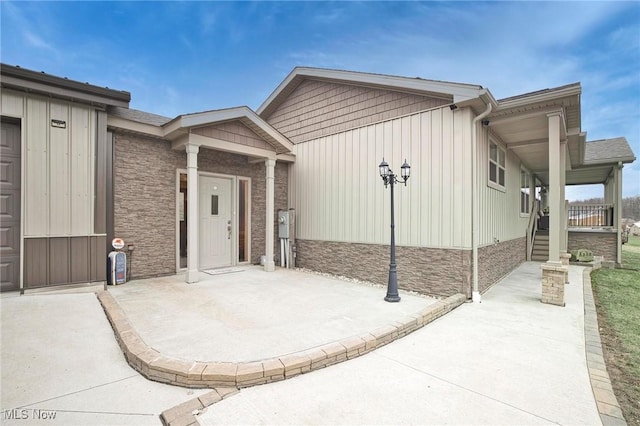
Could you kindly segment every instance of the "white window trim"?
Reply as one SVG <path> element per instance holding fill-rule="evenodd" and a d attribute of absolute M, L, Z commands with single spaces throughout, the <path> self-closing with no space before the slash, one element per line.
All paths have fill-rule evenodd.
<path fill-rule="evenodd" d="M 519 200 L 518 198 L 519 205 L 519 209 L 520 217 L 529 217 L 531 213 L 532 208 L 532 204 L 531 200 L 532 198 L 531 189 L 532 175 L 525 167 L 521 165 L 520 167 L 519 180 Z M 526 173 L 529 193 L 529 197 L 527 205 L 527 212 L 523 213 L 521 209 L 522 203 L 521 205 L 522 189 L 522 172 Z"/>
<path fill-rule="evenodd" d="M 499 143 L 495 140 L 493 138 L 489 137 L 488 141 L 486 162 L 487 166 L 487 182 L 488 186 L 494 189 L 498 190 L 502 192 L 506 192 L 507 174 L 507 156 L 506 149 Z M 498 163 L 494 162 L 498 168 L 496 175 L 496 179 L 499 179 L 499 168 L 503 168 L 505 177 L 505 184 L 504 186 L 492 181 L 490 177 L 490 168 L 489 166 L 490 162 L 493 162 L 490 157 L 491 148 L 491 144 L 495 144 L 498 149 L 502 151 L 504 155 L 505 161 L 504 167 L 500 166 Z"/>

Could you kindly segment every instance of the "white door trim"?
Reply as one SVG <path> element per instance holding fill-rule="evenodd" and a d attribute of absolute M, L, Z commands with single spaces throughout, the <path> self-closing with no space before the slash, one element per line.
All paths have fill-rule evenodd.
<path fill-rule="evenodd" d="M 250 246 L 251 240 L 251 185 L 252 179 L 248 177 L 209 172 L 198 171 L 198 176 L 222 178 L 231 180 L 231 213 L 232 217 L 231 254 L 231 266 L 239 264 L 238 257 L 238 215 L 239 199 L 238 195 L 239 187 L 239 180 L 243 179 L 249 181 L 249 191 L 247 203 L 249 223 L 248 222 L 249 244 L 248 253 L 246 262 L 241 262 L 244 264 L 251 262 L 251 250 Z M 185 272 L 188 268 L 180 268 L 180 199 L 179 195 L 180 189 L 180 174 L 187 174 L 187 169 L 183 168 L 176 168 L 175 195 L 175 245 L 176 243 L 175 251 L 176 273 Z"/>

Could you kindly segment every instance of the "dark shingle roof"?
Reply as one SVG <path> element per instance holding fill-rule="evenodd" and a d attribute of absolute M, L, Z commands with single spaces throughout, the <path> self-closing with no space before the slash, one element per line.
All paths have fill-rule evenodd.
<path fill-rule="evenodd" d="M 110 107 L 108 110 L 108 114 L 117 117 L 141 123 L 148 124 L 156 126 L 161 126 L 172 120 L 172 118 L 170 118 L 155 114 L 128 108 L 118 107 Z"/>
<path fill-rule="evenodd" d="M 627 141 L 623 136 L 618 138 L 606 139 L 594 141 L 590 141 L 585 144 L 584 165 L 589 164 L 621 161 L 626 162 L 632 162 L 636 159 Z"/>
<path fill-rule="evenodd" d="M 579 87 L 581 83 L 577 82 L 552 88 L 548 88 L 531 92 L 526 93 L 513 96 L 504 98 L 498 100 L 498 102 L 502 102 L 514 100 L 542 94 L 549 93 L 556 91 L 573 87 Z"/>

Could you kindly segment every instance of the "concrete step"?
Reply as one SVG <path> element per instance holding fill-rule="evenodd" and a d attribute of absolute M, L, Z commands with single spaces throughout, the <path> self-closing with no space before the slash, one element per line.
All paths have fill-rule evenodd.
<path fill-rule="evenodd" d="M 536 256 L 537 255 L 532 255 L 531 260 L 534 261 L 545 262 L 548 260 L 548 256 L 544 256 L 540 255 Z"/>

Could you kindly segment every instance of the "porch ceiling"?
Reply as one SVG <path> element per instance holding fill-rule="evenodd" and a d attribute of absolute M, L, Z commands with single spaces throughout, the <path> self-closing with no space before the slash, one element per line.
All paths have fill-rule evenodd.
<path fill-rule="evenodd" d="M 549 155 L 549 147 L 548 143 L 549 133 L 549 114 L 560 113 L 560 141 L 566 141 L 567 155 L 566 169 L 568 173 L 582 164 L 583 154 L 582 148 L 586 135 L 581 132 L 581 111 L 580 100 L 581 86 L 576 83 L 552 89 L 548 89 L 497 101 L 498 106 L 488 118 L 490 131 L 506 145 L 507 149 L 517 155 L 527 169 L 538 176 L 543 183 L 548 183 Z M 579 181 L 588 178 L 584 176 L 575 178 Z"/>

